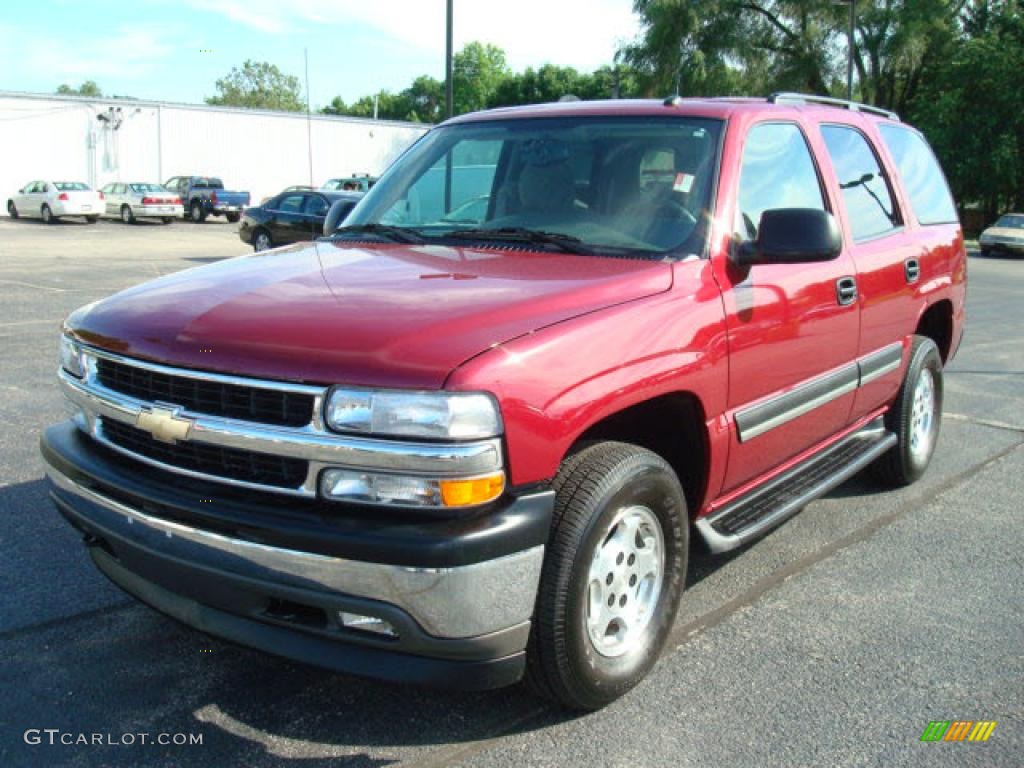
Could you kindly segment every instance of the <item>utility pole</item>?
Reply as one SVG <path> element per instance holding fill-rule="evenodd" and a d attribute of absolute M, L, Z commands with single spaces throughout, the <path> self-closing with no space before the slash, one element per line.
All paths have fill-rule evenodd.
<path fill-rule="evenodd" d="M 855 4 L 856 0 L 850 0 L 849 7 L 848 48 L 847 77 L 847 96 L 848 100 L 852 101 L 853 63 L 853 57 L 855 26 Z"/>
<path fill-rule="evenodd" d="M 453 74 L 453 0 L 447 0 L 446 41 L 445 97 L 446 113 L 446 118 L 453 117 L 453 82 L 452 78 Z"/>

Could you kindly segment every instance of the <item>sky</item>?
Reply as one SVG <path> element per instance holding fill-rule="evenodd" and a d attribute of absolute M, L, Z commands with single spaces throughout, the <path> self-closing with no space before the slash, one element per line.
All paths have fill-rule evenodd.
<path fill-rule="evenodd" d="M 421 73 L 444 79 L 445 0 L 35 0 L 0 0 L 0 90 L 50 93 L 63 83 L 75 86 L 88 79 L 96 81 L 105 94 L 194 103 L 215 94 L 215 81 L 248 58 L 272 62 L 286 73 L 304 79 L 303 49 L 308 49 L 311 102 L 314 108 L 327 104 L 338 94 L 348 102 L 383 89 L 399 92 Z M 503 47 L 511 68 L 517 71 L 550 63 L 587 71 L 611 62 L 618 46 L 635 38 L 639 27 L 628 0 L 454 0 L 454 50 L 475 40 Z"/>

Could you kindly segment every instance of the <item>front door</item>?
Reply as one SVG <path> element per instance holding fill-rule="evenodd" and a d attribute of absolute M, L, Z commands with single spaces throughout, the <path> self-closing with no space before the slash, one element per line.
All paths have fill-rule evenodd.
<path fill-rule="evenodd" d="M 722 253 L 715 271 L 723 293 L 730 357 L 728 402 L 732 440 L 723 492 L 730 492 L 840 430 L 848 423 L 857 384 L 856 358 L 858 345 L 859 319 L 854 264 L 845 251 L 835 260 L 801 264 L 772 264 L 738 268 Z M 782 208 L 812 208 L 834 211 L 834 204 L 821 181 L 805 126 L 795 122 L 767 122 L 751 126 L 743 144 L 738 179 L 734 216 L 735 244 L 755 239 L 763 211 Z"/>

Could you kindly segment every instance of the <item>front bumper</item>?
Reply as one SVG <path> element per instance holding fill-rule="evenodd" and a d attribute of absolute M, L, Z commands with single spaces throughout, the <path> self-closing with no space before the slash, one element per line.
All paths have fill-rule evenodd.
<path fill-rule="evenodd" d="M 211 495 L 211 487 L 200 482 L 187 485 L 106 451 L 67 422 L 45 431 L 41 446 L 57 509 L 84 534 L 95 564 L 119 587 L 172 617 L 208 633 L 294 659 L 338 670 L 388 679 L 465 688 L 492 688 L 513 683 L 522 675 L 530 623 L 553 501 L 550 490 L 520 497 L 479 518 L 430 520 L 405 518 L 392 522 L 363 514 L 328 520 L 279 508 L 291 502 L 276 500 L 276 510 Z M 391 637 L 343 627 L 338 618 L 341 611 L 383 619 L 395 630 Z M 317 547 L 296 547 L 297 540 L 317 540 Z"/>
<path fill-rule="evenodd" d="M 978 241 L 980 248 L 988 251 L 1010 253 L 1020 255 L 1024 254 L 1024 241 L 994 240 L 983 239 Z"/>

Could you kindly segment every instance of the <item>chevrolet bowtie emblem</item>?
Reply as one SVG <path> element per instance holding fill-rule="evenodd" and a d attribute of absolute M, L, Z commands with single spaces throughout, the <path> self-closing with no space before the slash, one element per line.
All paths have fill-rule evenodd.
<path fill-rule="evenodd" d="M 193 423 L 190 419 L 178 417 L 176 410 L 154 407 L 149 410 L 140 412 L 135 423 L 137 427 L 150 433 L 156 440 L 167 443 L 174 443 L 188 438 Z"/>

